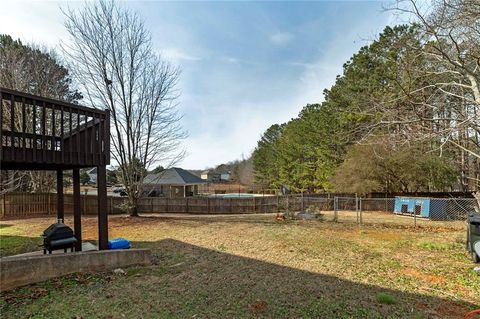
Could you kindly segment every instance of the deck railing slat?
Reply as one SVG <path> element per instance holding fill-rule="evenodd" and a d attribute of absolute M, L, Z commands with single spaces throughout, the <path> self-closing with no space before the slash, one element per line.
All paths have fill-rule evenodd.
<path fill-rule="evenodd" d="M 13 133 L 15 132 L 14 123 L 14 110 L 15 102 L 14 97 L 15 96 L 11 95 L 10 102 L 11 102 L 10 109 L 11 109 L 10 114 L 10 133 L 11 131 L 10 138 L 11 156 L 13 158 L 15 158 L 14 147 L 15 142 L 14 139 Z"/>
<path fill-rule="evenodd" d="M 61 107 L 60 113 L 61 111 L 61 127 L 60 132 L 61 138 L 60 142 L 61 152 L 61 160 L 63 164 L 65 162 L 64 145 L 64 115 L 63 104 Z"/>
<path fill-rule="evenodd" d="M 42 145 L 43 161 L 44 163 L 46 160 L 46 147 L 47 145 L 45 137 L 46 133 L 46 104 L 44 100 L 42 104 L 43 105 L 42 112 L 42 138 L 41 136 L 42 141 Z"/>
<path fill-rule="evenodd" d="M 51 144 L 52 158 L 53 162 L 55 162 L 55 157 L 54 159 L 55 154 L 52 152 L 56 150 L 55 132 L 56 134 L 55 117 L 55 110 L 52 106 L 51 113 L 52 115 L 51 120 L 52 128 L 52 132 L 51 136 L 52 136 L 51 140 Z"/>
<path fill-rule="evenodd" d="M 83 144 L 85 148 L 84 151 L 84 155 L 83 159 L 85 164 L 89 163 L 88 162 L 88 140 L 88 135 L 89 131 L 88 126 L 88 116 L 87 112 L 84 112 L 84 122 L 85 120 L 84 126 L 85 124 L 84 134 L 83 138 L 84 138 L 83 142 L 84 142 Z"/>
<path fill-rule="evenodd" d="M 37 134 L 36 117 L 37 113 L 36 108 L 37 101 L 35 100 L 34 99 L 32 104 L 33 104 L 32 108 L 33 112 L 32 120 L 33 140 L 33 148 L 32 146 L 33 152 L 33 157 L 32 155 L 33 161 L 36 161 L 37 139 Z"/>
<path fill-rule="evenodd" d="M 26 129 L 26 115 L 25 98 L 22 97 L 22 147 L 23 149 L 22 154 L 22 158 L 24 162 L 26 159 L 26 135 L 25 137 Z"/>
<path fill-rule="evenodd" d="M 72 121 L 73 117 L 72 113 L 72 109 L 73 108 L 69 107 L 69 144 L 68 142 L 69 148 L 69 162 L 71 163 L 73 162 L 72 145 L 73 144 L 72 141 L 73 131 L 72 133 L 73 127 Z"/>
<path fill-rule="evenodd" d="M 80 156 L 81 158 L 80 151 L 80 111 L 78 111 L 77 114 L 77 126 L 76 130 L 77 142 L 77 160 L 80 164 Z"/>

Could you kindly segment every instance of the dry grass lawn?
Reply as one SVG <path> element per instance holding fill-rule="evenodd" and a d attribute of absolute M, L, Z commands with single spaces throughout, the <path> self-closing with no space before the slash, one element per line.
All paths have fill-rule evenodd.
<path fill-rule="evenodd" d="M 245 215 L 241 216 L 168 217 L 150 216 L 135 218 L 119 216 L 110 217 L 110 238 L 125 237 L 134 242 L 134 247 L 151 247 L 156 263 L 149 267 L 130 267 L 125 276 L 111 273 L 74 275 L 19 289 L 2 294 L 0 303 L 2 318 L 462 318 L 464 313 L 480 306 L 480 277 L 472 271 L 474 266 L 465 250 L 465 230 L 457 227 L 445 227 L 440 223 L 422 222 L 416 230 L 411 222 L 383 223 L 376 221 L 360 227 L 351 222 L 309 221 L 276 222 L 273 215 Z M 35 249 L 40 242 L 37 237 L 55 218 L 31 219 L 2 221 L 0 253 L 8 255 Z M 95 218 L 83 218 L 84 240 L 95 240 L 97 227 Z"/>

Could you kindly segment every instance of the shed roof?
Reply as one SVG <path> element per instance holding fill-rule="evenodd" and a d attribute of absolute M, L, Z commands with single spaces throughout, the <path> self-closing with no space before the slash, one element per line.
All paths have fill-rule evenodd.
<path fill-rule="evenodd" d="M 199 177 L 181 168 L 173 167 L 156 174 L 150 174 L 145 177 L 144 182 L 146 184 L 171 185 L 201 184 L 205 182 Z"/>

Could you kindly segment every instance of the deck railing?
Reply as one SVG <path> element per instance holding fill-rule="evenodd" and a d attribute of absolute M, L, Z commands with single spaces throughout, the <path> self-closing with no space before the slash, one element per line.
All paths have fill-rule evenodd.
<path fill-rule="evenodd" d="M 61 101 L 49 99 L 3 88 L 0 88 L 0 121 L 1 125 L 0 136 L 1 143 L 0 160 L 5 163 L 12 162 L 61 164 L 75 166 L 93 166 L 109 164 L 109 144 L 110 138 L 109 115 L 108 110 L 99 110 Z"/>

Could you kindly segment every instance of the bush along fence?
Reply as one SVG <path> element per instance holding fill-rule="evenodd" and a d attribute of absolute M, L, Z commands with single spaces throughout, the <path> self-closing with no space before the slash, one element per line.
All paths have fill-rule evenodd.
<path fill-rule="evenodd" d="M 411 224 L 416 225 L 425 221 L 456 222 L 464 222 L 468 213 L 474 212 L 476 208 L 476 199 L 466 198 L 425 198 L 411 197 L 377 198 L 343 197 L 338 196 L 328 197 L 300 195 L 282 196 L 263 196 L 243 198 L 194 197 L 186 198 L 165 198 L 149 197 L 140 199 L 138 206 L 139 213 L 175 213 L 198 214 L 240 214 L 300 212 L 305 211 L 315 213 L 326 220 L 352 222 L 360 224 L 367 223 L 386 223 L 390 222 Z M 0 196 L 0 217 L 6 218 L 25 217 L 31 217 L 45 215 L 56 215 L 56 193 L 7 193 Z M 81 210 L 83 215 L 97 215 L 97 197 L 93 195 L 81 195 Z M 122 197 L 108 197 L 107 204 L 108 214 L 121 214 L 126 212 L 122 209 L 126 199 Z M 65 214 L 73 214 L 73 195 L 65 193 Z"/>

